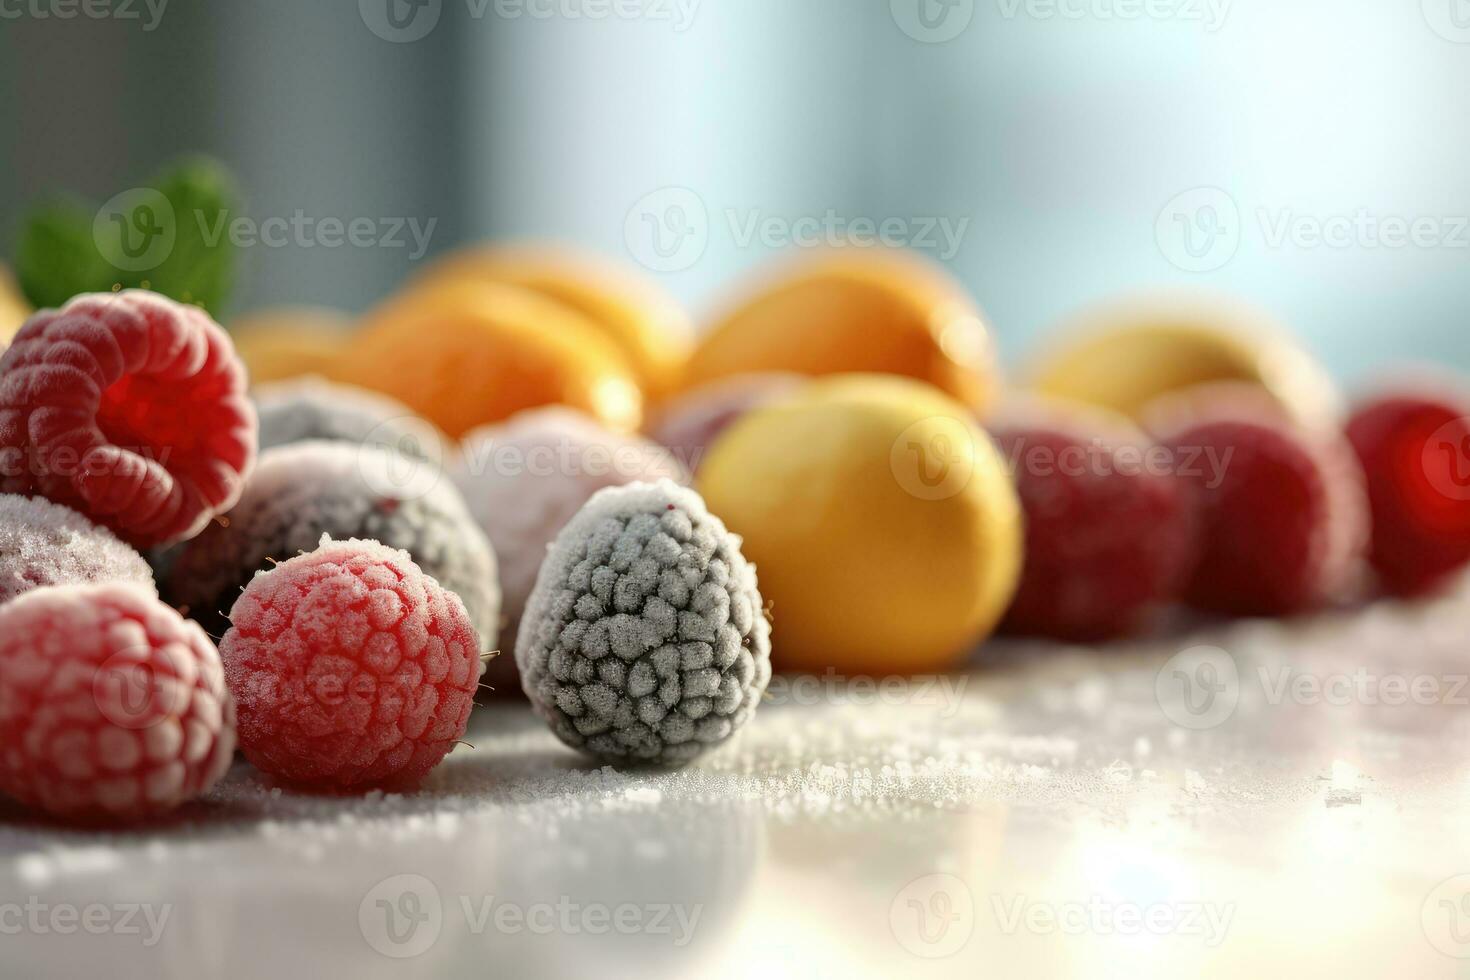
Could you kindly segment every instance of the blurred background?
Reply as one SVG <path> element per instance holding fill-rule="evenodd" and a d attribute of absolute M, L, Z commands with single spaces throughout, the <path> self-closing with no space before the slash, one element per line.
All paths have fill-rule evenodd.
<path fill-rule="evenodd" d="M 696 311 L 708 310 L 735 279 L 793 245 L 884 234 L 942 260 L 977 294 L 1011 359 L 1054 320 L 1080 305 L 1135 286 L 1186 283 L 1232 291 L 1284 316 L 1338 375 L 1350 379 L 1388 357 L 1414 356 L 1469 368 L 1470 138 L 1464 125 L 1470 90 L 1470 4 L 1457 0 L 1348 5 L 1327 0 L 472 0 L 365 0 L 60 4 L 43 0 L 0 0 L 0 240 L 13 247 L 24 203 L 52 191 L 75 191 L 99 203 L 190 150 L 216 155 L 238 174 L 248 217 L 367 218 L 404 228 L 395 245 L 246 247 L 234 312 L 287 301 L 362 309 L 387 293 L 426 257 L 473 239 L 561 239 L 644 264 Z"/>

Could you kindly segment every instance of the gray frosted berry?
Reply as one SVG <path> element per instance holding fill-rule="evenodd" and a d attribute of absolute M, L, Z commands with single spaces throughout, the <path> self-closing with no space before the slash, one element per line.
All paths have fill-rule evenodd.
<path fill-rule="evenodd" d="M 431 423 L 415 415 L 411 409 L 392 398 L 358 387 L 330 382 L 315 375 L 257 386 L 251 392 L 259 416 L 259 445 L 262 450 L 305 441 L 320 440 L 385 446 L 414 457 L 439 462 L 445 459 L 446 437 Z"/>
<path fill-rule="evenodd" d="M 379 447 L 309 440 L 264 451 L 235 509 L 184 547 L 173 563 L 163 592 L 171 603 L 189 607 L 190 615 L 218 637 L 228 628 L 227 613 L 257 572 L 315 549 L 324 533 L 336 540 L 357 539 L 376 541 L 390 548 L 407 551 L 422 570 L 464 602 L 483 650 L 493 649 L 498 637 L 500 598 L 494 554 L 487 538 L 469 515 L 457 491 L 432 464 Z"/>
<path fill-rule="evenodd" d="M 527 605 L 515 649 L 523 686 L 537 711 L 561 740 L 594 756 L 613 761 L 681 764 L 726 741 L 751 718 L 770 679 L 769 630 L 753 567 L 740 553 L 740 539 L 709 513 L 697 492 L 665 480 L 600 490 L 564 528 L 551 546 Z"/>

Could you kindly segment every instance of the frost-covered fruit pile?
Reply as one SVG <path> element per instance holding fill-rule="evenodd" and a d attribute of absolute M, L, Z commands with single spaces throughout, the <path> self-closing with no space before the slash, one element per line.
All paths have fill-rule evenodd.
<path fill-rule="evenodd" d="M 1015 479 L 1024 514 L 1025 554 L 1021 584 L 1001 626 L 1006 632 L 1049 635 L 1074 641 L 1099 640 L 1123 634 L 1144 624 L 1151 613 L 1176 597 L 1194 557 L 1193 514 L 1183 486 L 1173 477 L 1159 448 L 1124 418 L 1096 409 L 1033 401 L 1012 404 L 989 425 Z"/>
<path fill-rule="evenodd" d="M 344 788 L 417 780 L 435 766 L 464 734 L 482 666 L 475 633 L 463 603 L 416 566 L 408 554 L 371 541 L 333 541 L 324 537 L 319 548 L 255 576 L 231 611 L 232 626 L 220 645 L 226 674 L 239 705 L 239 742 L 247 759 L 263 771 L 300 784 Z"/>
<path fill-rule="evenodd" d="M 1205 387 L 1160 407 L 1152 423 L 1160 442 L 1173 453 L 1176 476 L 1189 488 L 1198 524 L 1198 554 L 1184 597 L 1196 607 L 1236 615 L 1282 615 L 1308 610 L 1346 595 L 1366 548 L 1369 526 L 1362 471 L 1345 440 L 1335 431 L 1309 431 L 1289 419 L 1280 406 L 1234 384 Z"/>
<path fill-rule="evenodd" d="M 226 333 L 203 311 L 140 289 L 78 296 L 58 310 L 44 310 L 29 318 L 0 360 L 0 459 L 5 462 L 0 491 L 45 497 L 74 508 L 140 549 L 189 538 L 236 501 L 256 455 L 256 414 L 245 393 L 246 377 Z"/>
<path fill-rule="evenodd" d="M 218 636 L 228 627 L 226 614 L 256 573 L 316 547 L 323 533 L 338 539 L 361 538 L 408 552 L 419 567 L 465 603 L 484 650 L 495 649 L 500 608 L 495 554 L 454 488 L 433 465 L 378 446 L 312 441 L 274 448 L 263 453 L 239 503 L 224 519 L 190 542 L 174 562 L 163 591 L 168 601 L 180 605 Z"/>
<path fill-rule="evenodd" d="M 1440 378 L 1422 378 L 1400 383 L 1359 405 L 1347 425 L 1346 432 L 1366 473 L 1373 528 L 1369 557 L 1385 592 L 1412 596 L 1432 589 L 1470 561 L 1470 401 Z"/>
<path fill-rule="evenodd" d="M 646 440 L 614 433 L 580 412 L 560 406 L 522 411 L 503 424 L 483 427 L 469 434 L 451 474 L 474 518 L 489 537 L 497 557 L 505 612 L 511 624 L 507 642 L 512 642 L 516 624 L 525 606 L 550 543 L 569 520 L 599 489 L 664 478 L 686 483 L 688 474 L 666 449 Z"/>
<path fill-rule="evenodd" d="M 66 507 L 41 499 L 0 493 L 0 605 L 32 589 L 52 585 L 115 582 L 132 582 L 152 592 L 156 591 L 151 570 L 143 557 L 108 531 Z"/>
<path fill-rule="evenodd" d="M 0 607 L 0 792 L 53 815 L 80 821 L 130 820 L 162 813 L 208 790 L 226 771 L 233 753 L 235 716 L 217 652 L 200 628 L 160 603 L 148 590 L 133 584 L 43 586 Z"/>
<path fill-rule="evenodd" d="M 446 458 L 446 438 L 437 428 L 394 399 L 360 388 L 335 383 L 313 376 L 256 386 L 251 392 L 259 417 L 261 451 L 298 442 L 320 440 L 381 446 L 438 464 Z"/>
<path fill-rule="evenodd" d="M 770 678 L 770 632 L 753 568 L 740 553 L 740 538 L 730 533 L 694 491 L 665 480 L 599 491 L 558 535 L 542 567 L 523 620 L 515 652 L 524 688 L 535 708 L 564 742 L 601 759 L 681 765 L 730 738 L 752 716 Z"/>

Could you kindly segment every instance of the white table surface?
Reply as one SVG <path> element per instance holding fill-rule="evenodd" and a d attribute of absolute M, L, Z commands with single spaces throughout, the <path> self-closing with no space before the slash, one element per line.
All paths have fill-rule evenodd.
<path fill-rule="evenodd" d="M 0 806 L 0 973 L 7 977 L 171 977 L 660 976 L 1470 976 L 1470 685 L 1470 592 L 1424 605 L 1388 604 L 1288 625 L 1244 621 L 1103 651 L 1009 643 L 986 646 L 971 672 L 933 684 L 842 685 L 831 678 L 778 689 L 738 741 L 682 773 L 622 773 L 588 764 L 558 744 L 522 703 L 477 708 L 468 737 L 416 795 L 331 798 L 278 789 L 241 762 L 212 794 L 165 825 L 109 836 L 61 829 Z M 1175 670 L 1217 688 L 1213 702 L 1197 687 L 1191 713 Z M 1218 647 L 1182 662 L 1170 657 L 1201 644 Z"/>

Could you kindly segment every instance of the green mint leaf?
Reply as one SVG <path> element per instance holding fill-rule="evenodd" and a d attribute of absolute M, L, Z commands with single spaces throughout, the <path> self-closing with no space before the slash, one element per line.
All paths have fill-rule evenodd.
<path fill-rule="evenodd" d="M 142 186 L 123 191 L 94 211 L 75 201 L 54 202 L 34 211 L 23 226 L 16 264 L 23 291 L 36 307 L 58 306 L 79 293 L 105 291 L 117 288 L 148 288 L 183 302 L 199 304 L 218 319 L 234 282 L 235 246 L 222 231 L 229 215 L 239 212 L 234 181 L 220 164 L 201 158 L 183 161 Z"/>

